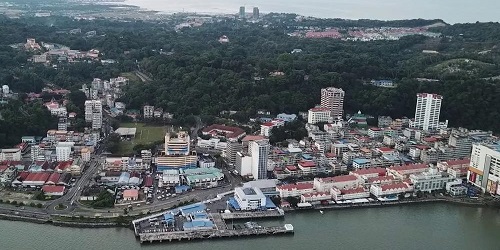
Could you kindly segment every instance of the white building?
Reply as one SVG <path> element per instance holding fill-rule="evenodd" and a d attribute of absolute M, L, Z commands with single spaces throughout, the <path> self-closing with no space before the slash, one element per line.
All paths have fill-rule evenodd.
<path fill-rule="evenodd" d="M 341 89 L 339 88 L 329 87 L 321 90 L 321 107 L 326 108 L 330 111 L 330 115 L 333 119 L 337 120 L 341 120 L 343 115 L 343 105 L 345 92 Z"/>
<path fill-rule="evenodd" d="M 441 173 L 435 168 L 430 168 L 428 171 L 420 174 L 414 174 L 410 175 L 410 179 L 414 185 L 414 190 L 419 190 L 425 192 L 430 192 L 436 190 L 444 189 L 447 183 L 454 180 L 454 178 L 446 173 Z"/>
<path fill-rule="evenodd" d="M 71 160 L 72 146 L 73 148 L 74 142 L 59 142 L 56 147 L 56 153 L 57 161 L 67 161 Z"/>
<path fill-rule="evenodd" d="M 278 127 L 284 126 L 285 122 L 284 120 L 276 119 L 269 122 L 263 123 L 261 126 L 260 135 L 264 136 L 269 137 L 273 128 Z"/>
<path fill-rule="evenodd" d="M 239 175 L 244 176 L 248 176 L 252 175 L 252 157 L 248 155 L 246 155 L 240 152 L 237 152 L 236 157 L 235 165 L 235 169 L 238 173 Z"/>
<path fill-rule="evenodd" d="M 253 187 L 249 187 L 245 188 L 237 187 L 236 189 L 235 187 L 234 197 L 238 204 L 241 210 L 256 210 L 266 206 L 266 197 L 259 188 Z"/>
<path fill-rule="evenodd" d="M 268 158 L 270 147 L 269 140 L 265 139 L 261 140 L 252 141 L 250 144 L 252 160 L 252 174 L 255 179 L 267 179 L 267 172 Z"/>
<path fill-rule="evenodd" d="M 308 123 L 310 124 L 314 124 L 322 122 L 326 122 L 325 123 L 329 121 L 331 117 L 331 110 L 327 108 L 323 107 L 315 107 L 317 108 L 312 108 L 308 110 Z"/>
<path fill-rule="evenodd" d="M 365 182 L 361 179 L 354 175 L 343 175 L 339 176 L 322 178 L 314 178 L 314 186 L 317 192 L 329 192 L 332 187 L 334 187 L 340 189 L 347 189 L 356 188 L 363 184 Z"/>
<path fill-rule="evenodd" d="M 151 106 L 147 105 L 143 107 L 143 115 L 145 119 L 148 119 L 153 117 L 154 113 L 154 106 Z"/>
<path fill-rule="evenodd" d="M 12 148 L 10 149 L 0 149 L 0 161 L 20 161 L 21 159 L 21 149 L 19 148 Z"/>
<path fill-rule="evenodd" d="M 303 182 L 301 183 L 291 184 L 281 185 L 276 187 L 276 190 L 280 193 L 280 197 L 283 199 L 289 197 L 300 197 L 301 195 L 314 192 L 314 187 L 313 183 L 307 182 Z"/>
<path fill-rule="evenodd" d="M 500 195 L 500 145 L 498 142 L 495 144 L 483 144 L 485 145 L 477 144 L 473 145 L 472 153 L 471 157 L 470 166 L 467 174 L 467 178 L 468 182 L 480 188 L 485 192 L 495 195 Z"/>
<path fill-rule="evenodd" d="M 101 129 L 102 127 L 102 105 L 101 101 L 97 100 L 89 100 L 85 101 L 85 121 L 87 122 L 91 122 L 92 124 L 92 129 Z"/>
<path fill-rule="evenodd" d="M 368 198 L 370 197 L 370 191 L 361 187 L 349 189 L 340 189 L 333 187 L 332 187 L 330 191 L 331 195 L 332 195 L 332 199 L 336 201 L 347 200 L 355 199 Z"/>
<path fill-rule="evenodd" d="M 410 186 L 406 183 L 395 183 L 393 184 L 381 184 L 383 185 L 375 184 L 370 186 L 370 193 L 377 197 L 379 197 L 390 196 L 413 191 L 412 187 Z"/>
<path fill-rule="evenodd" d="M 412 126 L 423 130 L 439 130 L 439 119 L 440 115 L 441 103 L 443 98 L 441 95 L 424 93 L 418 93 L 417 96 L 417 101 L 416 105 L 415 118 Z"/>
<path fill-rule="evenodd" d="M 81 149 L 81 156 L 82 160 L 86 162 L 90 161 L 91 157 L 92 149 L 90 147 L 86 147 Z"/>
<path fill-rule="evenodd" d="M 36 161 L 40 159 L 40 157 L 41 155 L 43 159 L 43 151 L 40 147 L 39 145 L 34 145 L 32 146 L 31 147 L 31 157 L 32 161 Z"/>
<path fill-rule="evenodd" d="M 175 186 L 180 184 L 179 170 L 175 169 L 170 169 L 168 170 L 164 170 L 162 174 L 162 183 L 167 186 Z"/>

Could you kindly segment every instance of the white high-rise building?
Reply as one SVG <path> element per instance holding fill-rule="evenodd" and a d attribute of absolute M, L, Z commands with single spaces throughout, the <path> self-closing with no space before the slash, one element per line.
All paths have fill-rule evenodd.
<path fill-rule="evenodd" d="M 56 155 L 57 161 L 69 161 L 71 158 L 72 148 L 74 144 L 74 142 L 59 142 L 56 147 Z"/>
<path fill-rule="evenodd" d="M 477 144 L 473 145 L 470 163 L 470 166 L 468 170 L 467 177 L 468 182 L 480 188 L 485 192 L 489 193 L 493 195 L 500 195 L 500 145 L 498 142 L 495 144 L 491 144 L 485 145 Z"/>
<path fill-rule="evenodd" d="M 308 110 L 308 123 L 313 124 L 315 124 L 321 122 L 325 122 L 325 123 L 329 121 L 331 117 L 331 113 L 330 109 L 322 107 L 315 107 L 317 108 L 312 108 Z"/>
<path fill-rule="evenodd" d="M 152 118 L 154 114 L 154 106 L 145 105 L 143 108 L 143 117 L 147 119 L 150 118 Z"/>
<path fill-rule="evenodd" d="M 101 129 L 102 127 L 102 105 L 101 101 L 97 100 L 87 100 L 85 103 L 85 121 L 87 122 L 91 122 L 92 124 L 92 129 Z"/>
<path fill-rule="evenodd" d="M 250 147 L 252 159 L 252 174 L 255 179 L 267 179 L 267 171 L 268 157 L 270 148 L 269 139 L 263 139 L 262 140 L 258 140 L 250 142 Z"/>
<path fill-rule="evenodd" d="M 418 128 L 424 130 L 435 130 L 439 129 L 439 119 L 440 115 L 441 103 L 443 98 L 441 95 L 424 93 L 418 93 L 417 96 L 417 101 L 416 105 L 415 118 L 413 123 L 413 127 Z"/>
<path fill-rule="evenodd" d="M 340 88 L 330 87 L 321 90 L 321 107 L 328 108 L 330 111 L 330 116 L 336 120 L 340 120 L 342 119 L 343 111 L 343 105 L 345 92 Z"/>

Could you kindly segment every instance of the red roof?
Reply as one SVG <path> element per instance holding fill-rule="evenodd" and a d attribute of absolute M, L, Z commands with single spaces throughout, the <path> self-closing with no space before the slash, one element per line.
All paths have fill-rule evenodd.
<path fill-rule="evenodd" d="M 314 167 L 317 165 L 314 162 L 310 161 L 300 161 L 298 164 L 301 166 L 307 168 Z"/>
<path fill-rule="evenodd" d="M 271 122 L 265 122 L 267 123 L 263 123 L 262 126 L 265 126 L 270 127 L 275 126 L 275 123 Z"/>
<path fill-rule="evenodd" d="M 311 193 L 303 194 L 304 197 L 309 197 L 322 196 L 326 196 L 324 195 L 328 196 L 331 195 L 327 192 L 313 192 L 315 193 Z"/>
<path fill-rule="evenodd" d="M 28 172 L 20 172 L 18 176 L 18 179 L 21 181 L 23 181 L 27 178 L 30 173 Z"/>
<path fill-rule="evenodd" d="M 394 179 L 394 177 L 392 176 L 380 176 L 376 177 L 368 178 L 367 182 L 369 183 L 382 182 L 389 181 L 393 181 Z"/>
<path fill-rule="evenodd" d="M 313 184 L 311 183 L 299 183 L 295 184 L 287 184 L 279 186 L 277 186 L 277 189 L 280 190 L 286 190 L 290 191 L 296 189 L 298 190 L 311 189 L 313 188 Z"/>
<path fill-rule="evenodd" d="M 336 154 L 334 153 L 327 153 L 324 155 L 328 158 L 332 158 L 336 157 Z"/>
<path fill-rule="evenodd" d="M 152 187 L 153 185 L 153 178 L 152 176 L 148 176 L 144 178 L 144 186 L 147 187 Z"/>
<path fill-rule="evenodd" d="M 342 175 L 340 176 L 330 177 L 322 178 L 318 178 L 323 182 L 339 182 L 354 181 L 358 179 L 356 176 L 352 175 Z"/>
<path fill-rule="evenodd" d="M 290 165 L 286 166 L 286 169 L 290 171 L 296 171 L 297 169 L 297 167 L 293 165 Z"/>
<path fill-rule="evenodd" d="M 364 188 L 360 187 L 359 188 L 349 189 L 344 189 L 340 190 L 341 192 L 341 194 L 352 194 L 363 193 L 367 192 Z"/>
<path fill-rule="evenodd" d="M 423 139 L 423 141 L 428 142 L 436 142 L 437 140 L 437 138 L 433 137 L 427 137 Z"/>
<path fill-rule="evenodd" d="M 468 159 L 456 160 L 450 160 L 445 162 L 450 166 L 457 165 L 461 165 L 468 164 L 470 163 L 470 159 L 466 158 Z"/>
<path fill-rule="evenodd" d="M 381 185 L 382 192 L 383 191 L 384 191 L 396 189 L 404 189 L 408 188 L 408 185 L 405 183 L 396 183 L 394 184 L 389 184 Z"/>
<path fill-rule="evenodd" d="M 130 189 L 123 191 L 123 196 L 124 198 L 128 197 L 126 198 L 131 198 L 138 197 L 138 190 L 134 189 Z"/>
<path fill-rule="evenodd" d="M 417 145 L 416 148 L 423 150 L 431 148 L 429 146 L 425 145 Z"/>
<path fill-rule="evenodd" d="M 241 140 L 245 142 L 249 141 L 253 141 L 265 139 L 265 137 L 260 135 L 248 135 L 246 136 Z"/>
<path fill-rule="evenodd" d="M 29 173 L 25 180 L 23 181 L 41 182 L 46 182 L 50 175 L 50 173 L 40 172 L 36 173 Z"/>
<path fill-rule="evenodd" d="M 380 150 L 378 151 L 385 152 L 389 152 L 394 151 L 394 149 L 387 147 L 381 147 L 376 149 Z"/>
<path fill-rule="evenodd" d="M 226 138 L 235 138 L 239 137 L 244 134 L 246 134 L 244 130 L 238 127 L 234 127 L 216 124 L 214 124 L 207 127 L 205 128 L 201 131 L 205 134 L 210 133 L 210 134 L 215 133 L 225 133 Z"/>
<path fill-rule="evenodd" d="M 72 162 L 73 161 L 62 161 L 64 162 L 60 162 L 57 166 L 56 169 L 61 170 L 61 171 L 66 169 L 67 168 L 71 166 Z"/>
<path fill-rule="evenodd" d="M 377 127 L 373 127 L 368 130 L 377 131 L 381 131 L 381 129 Z"/>
<path fill-rule="evenodd" d="M 327 108 L 317 107 L 318 108 L 313 108 L 309 109 L 310 111 L 315 112 L 320 112 L 331 111 Z"/>
<path fill-rule="evenodd" d="M 8 167 L 8 165 L 0 165 L 0 172 L 1 172 L 7 169 Z"/>
<path fill-rule="evenodd" d="M 395 171 L 415 170 L 420 169 L 427 169 L 428 167 L 428 165 L 426 164 L 407 164 L 409 165 L 404 165 L 392 166 L 388 168 Z"/>
<path fill-rule="evenodd" d="M 365 175 L 373 174 L 377 174 L 381 175 L 381 174 L 385 175 L 386 174 L 386 170 L 385 168 L 377 167 L 375 168 L 371 168 L 361 169 L 354 171 L 352 171 L 352 174 Z"/>
<path fill-rule="evenodd" d="M 65 189 L 65 187 L 63 186 L 46 185 L 45 185 L 42 188 L 43 192 L 46 193 L 63 193 Z"/>
<path fill-rule="evenodd" d="M 55 183 L 53 184 L 58 183 L 58 181 L 61 175 L 58 173 L 52 173 L 49 177 L 47 181 L 48 182 Z"/>

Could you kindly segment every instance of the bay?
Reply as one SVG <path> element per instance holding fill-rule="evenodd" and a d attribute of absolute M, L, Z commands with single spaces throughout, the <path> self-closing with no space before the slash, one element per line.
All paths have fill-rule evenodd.
<path fill-rule="evenodd" d="M 124 228 L 90 229 L 67 228 L 10 221 L 0 221 L 0 229 L 1 249 L 72 249 L 76 250 L 99 249 L 118 249 L 122 250 L 145 249 L 205 250 L 210 249 L 226 250 L 277 249 L 295 250 L 302 249 L 429 249 L 500 249 L 500 209 L 466 207 L 448 204 L 423 204 L 407 206 L 329 211 L 321 214 L 317 211 L 294 213 L 287 214 L 285 220 L 261 222 L 265 225 L 274 225 L 288 223 L 294 224 L 295 232 L 294 236 L 284 236 L 249 238 L 238 238 L 222 240 L 147 244 L 140 244 L 135 238 L 131 229 Z"/>
<path fill-rule="evenodd" d="M 246 12 L 251 12 L 254 6 L 258 7 L 262 13 L 276 12 L 281 13 L 295 13 L 307 16 L 326 18 L 365 19 L 390 20 L 422 18 L 427 19 L 441 19 L 449 23 L 455 23 L 500 21 L 500 1 L 496 0 L 377 0 L 260 0 L 177 0 L 126 0 L 126 4 L 134 5 L 144 8 L 168 13 L 181 12 L 218 13 L 231 14 L 238 13 L 240 6 L 246 6 Z"/>

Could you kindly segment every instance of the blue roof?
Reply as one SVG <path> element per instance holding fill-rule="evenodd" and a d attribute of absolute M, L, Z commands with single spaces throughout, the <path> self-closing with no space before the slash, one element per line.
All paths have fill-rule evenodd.
<path fill-rule="evenodd" d="M 208 217 L 207 213 L 203 212 L 198 212 L 200 213 L 196 213 L 193 215 L 195 219 L 207 219 Z"/>
<path fill-rule="evenodd" d="M 355 159 L 352 161 L 358 164 L 362 164 L 360 165 L 370 163 L 370 160 L 361 158 L 356 158 L 358 159 Z"/>
<path fill-rule="evenodd" d="M 179 209 L 183 215 L 193 214 L 199 212 L 203 212 L 206 208 L 206 206 L 202 203 L 198 203 L 194 204 L 181 207 Z"/>
<path fill-rule="evenodd" d="M 211 228 L 214 226 L 213 222 L 205 220 L 194 220 L 190 222 L 184 222 L 183 227 L 184 229 L 191 228 Z"/>
<path fill-rule="evenodd" d="M 174 221 L 174 215 L 171 213 L 165 213 L 164 215 L 164 219 L 166 222 L 170 222 Z"/>
<path fill-rule="evenodd" d="M 266 197 L 266 208 L 271 209 L 277 208 L 276 207 L 276 206 L 269 197 Z"/>
<path fill-rule="evenodd" d="M 230 197 L 228 201 L 229 203 L 234 209 L 238 210 L 242 209 L 241 208 L 238 203 L 235 199 L 234 197 Z"/>
<path fill-rule="evenodd" d="M 304 159 L 308 160 L 312 160 L 313 159 L 311 155 L 307 154 L 303 154 L 302 157 Z"/>
<path fill-rule="evenodd" d="M 179 191 L 185 191 L 189 190 L 190 187 L 185 185 L 180 185 L 182 186 L 175 186 L 175 190 L 176 192 Z"/>

